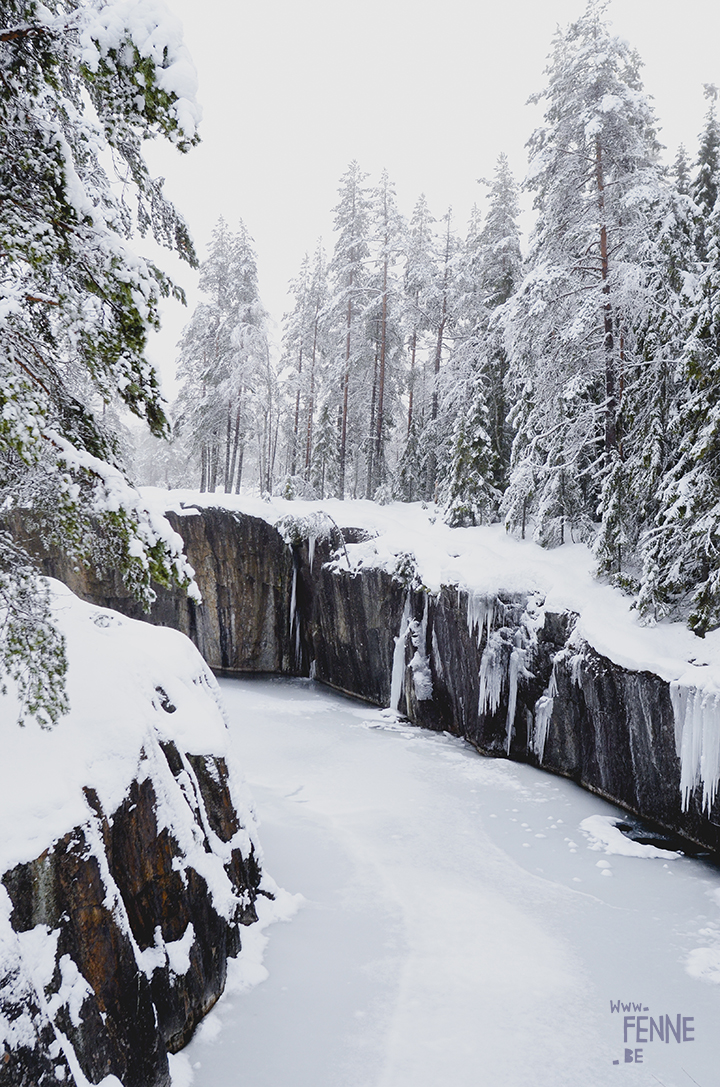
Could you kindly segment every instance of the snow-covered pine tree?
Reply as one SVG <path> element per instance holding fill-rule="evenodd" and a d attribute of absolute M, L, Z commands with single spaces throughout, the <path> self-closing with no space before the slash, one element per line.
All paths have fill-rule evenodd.
<path fill-rule="evenodd" d="M 131 588 L 145 601 L 152 599 L 151 581 L 189 583 L 190 572 L 182 556 L 181 543 L 164 521 L 157 522 L 124 476 L 115 438 L 103 420 L 103 404 L 120 401 L 160 435 L 168 430 L 156 375 L 145 356 L 148 331 L 158 325 L 158 301 L 162 296 L 182 294 L 159 268 L 130 251 L 128 240 L 134 230 L 148 231 L 191 263 L 196 262 L 187 229 L 149 173 L 142 155 L 142 141 L 160 136 L 186 151 L 197 139 L 193 68 L 182 42 L 180 25 L 159 2 L 129 4 L 112 0 L 57 0 L 50 7 L 33 0 L 4 0 L 0 28 L 0 502 L 5 510 L 21 508 L 78 557 L 88 557 L 98 527 Z M 0 663 L 17 687 L 26 712 L 48 725 L 65 709 L 63 647 L 49 620 L 46 591 L 25 551 L 3 530 L 0 534 Z M 111 160 L 125 184 L 119 194 L 105 168 Z"/>
<path fill-rule="evenodd" d="M 474 207 L 465 244 L 457 259 L 456 279 L 457 309 L 455 346 L 446 372 L 442 411 L 455 419 L 450 456 L 440 485 L 450 524 L 477 523 L 495 518 L 509 468 L 511 441 L 505 387 L 507 364 L 502 336 L 492 316 L 511 297 L 520 278 L 522 262 L 517 221 L 519 211 L 518 192 L 505 155 L 500 154 L 488 195 L 489 207 L 484 223 Z"/>
<path fill-rule="evenodd" d="M 702 215 L 706 217 L 712 214 L 716 204 L 720 185 L 720 124 L 717 118 L 717 108 L 718 88 L 712 84 L 704 84 L 704 93 L 709 103 L 704 129 L 700 136 L 700 144 L 696 167 L 697 171 L 691 187 L 691 194 Z"/>
<path fill-rule="evenodd" d="M 455 262 L 460 245 L 452 226 L 452 211 L 450 207 L 440 221 L 444 224 L 437 240 L 437 253 L 433 277 L 424 296 L 423 305 L 427 318 L 431 347 L 431 373 L 429 385 L 429 408 L 418 436 L 425 491 L 423 498 L 436 501 L 444 464 L 449 452 L 451 424 L 440 414 L 441 370 L 449 349 L 457 315 L 456 304 Z"/>
<path fill-rule="evenodd" d="M 313 445 L 310 473 L 310 481 L 315 494 L 321 499 L 333 496 L 338 493 L 339 459 L 339 436 L 337 422 L 337 408 L 334 400 L 324 400 L 320 407 Z"/>
<path fill-rule="evenodd" d="M 412 501 L 425 494 L 427 490 L 419 440 L 430 406 L 425 339 L 429 329 L 429 318 L 425 301 L 434 289 L 435 270 L 434 219 L 430 213 L 425 195 L 421 194 L 414 208 L 407 232 L 403 286 L 405 303 L 403 308 L 407 357 L 407 384 L 408 400 L 406 433 L 399 464 L 396 485 L 399 494 L 405 501 Z"/>
<path fill-rule="evenodd" d="M 221 216 L 212 233 L 207 258 L 200 267 L 199 288 L 210 299 L 198 305 L 183 333 L 178 360 L 178 378 L 182 383 L 176 406 L 177 423 L 181 432 L 189 436 L 200 462 L 200 488 L 213 492 L 222 481 L 226 493 L 240 489 L 248 438 L 263 433 L 257 454 L 261 461 L 267 451 L 269 401 L 274 398 L 274 383 L 268 378 L 269 352 L 267 337 L 267 315 L 259 297 L 256 259 L 251 238 L 243 222 L 233 233 Z"/>
<path fill-rule="evenodd" d="M 705 228 L 701 251 L 706 253 L 696 290 L 692 290 L 692 264 L 689 260 L 681 271 L 691 297 L 684 300 L 682 328 L 685 336 L 674 392 L 670 432 L 671 450 L 657 483 L 658 507 L 654 523 L 643 539 L 643 572 L 638 604 L 640 611 L 656 619 L 668 615 L 689 617 L 689 625 L 700 635 L 720 624 L 720 401 L 720 202 L 716 202 Z M 695 221 L 702 220 L 697 205 L 692 206 Z M 706 192 L 714 182 L 706 178 Z"/>
<path fill-rule="evenodd" d="M 294 495 L 297 488 L 297 478 L 301 476 L 301 487 L 309 483 L 311 467 L 318 392 L 322 391 L 327 352 L 326 332 L 324 313 L 327 300 L 327 263 L 322 243 L 318 242 L 313 259 L 306 253 L 297 278 L 289 285 L 296 302 L 293 310 L 284 318 L 283 354 L 281 362 L 289 369 L 287 384 L 293 406 L 287 429 L 287 456 L 288 486 Z"/>
<path fill-rule="evenodd" d="M 348 491 L 356 494 L 358 489 L 361 445 L 367 432 L 364 422 L 365 391 L 372 370 L 373 348 L 367 337 L 364 317 L 368 296 L 369 221 L 370 217 L 369 194 L 365 184 L 367 177 L 356 161 L 352 161 L 341 179 L 339 191 L 340 199 L 334 210 L 334 227 L 337 237 L 329 269 L 329 285 L 328 317 L 337 401 L 339 442 L 337 485 L 337 497 L 344 498 Z M 350 483 L 348 469 L 354 465 L 354 481 Z"/>
<path fill-rule="evenodd" d="M 690 164 L 685 146 L 681 143 L 678 148 L 671 172 L 671 176 L 675 184 L 677 191 L 682 195 L 689 195 L 691 186 L 690 173 Z"/>
<path fill-rule="evenodd" d="M 367 476 L 366 497 L 373 498 L 381 487 L 388 488 L 388 476 L 385 448 L 389 434 L 394 425 L 394 408 L 399 392 L 399 356 L 402 350 L 402 326 L 403 306 L 402 283 L 398 273 L 398 264 L 405 246 L 406 225 L 397 208 L 395 191 L 387 172 L 383 171 L 379 183 L 370 193 L 371 223 L 372 271 L 368 280 L 368 303 L 365 310 L 369 336 L 374 345 L 374 363 L 371 387 L 367 455 Z"/>
<path fill-rule="evenodd" d="M 638 528 L 625 522 L 626 513 L 633 508 L 632 499 L 620 501 L 635 488 L 623 464 L 634 441 L 626 375 L 640 365 L 635 338 L 636 299 L 647 299 L 645 272 L 648 248 L 664 186 L 653 114 L 641 87 L 639 57 L 624 41 L 612 35 L 605 19 L 607 0 L 590 0 L 582 17 L 556 36 L 547 70 L 548 88 L 534 99 L 545 103 L 545 120 L 528 142 L 531 154 L 529 186 L 534 189 L 538 214 L 525 281 L 503 311 L 515 399 L 527 405 L 517 416 L 522 425 L 515 438 L 512 474 L 504 505 L 508 527 L 518 527 L 518 517 L 534 516 L 536 539 L 547 544 L 592 535 L 598 516 L 603 520 L 599 550 L 600 567 L 608 572 L 620 569 L 625 543 L 632 547 Z"/>

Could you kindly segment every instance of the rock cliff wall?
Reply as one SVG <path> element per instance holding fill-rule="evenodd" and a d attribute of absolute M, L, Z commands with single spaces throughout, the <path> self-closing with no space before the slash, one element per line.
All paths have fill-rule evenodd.
<path fill-rule="evenodd" d="M 224 759 L 187 755 L 170 742 L 144 753 L 137 775 L 119 809 L 104 812 L 93 790 L 86 790 L 88 818 L 31 862 L 18 865 L 1 876 L 10 903 L 9 925 L 3 932 L 3 975 L 0 979 L 0 1014 L 11 1024 L 0 1066 L 1 1087 L 38 1087 L 77 1079 L 77 1070 L 93 1084 L 113 1075 L 126 1087 L 170 1087 L 167 1055 L 187 1043 L 196 1025 L 223 992 L 228 957 L 240 951 L 240 926 L 257 919 L 253 907 L 261 874 L 253 850 L 241 849 L 238 839 L 246 839 L 230 796 Z M 202 865 L 188 855 L 175 832 L 166 825 L 168 803 L 175 808 L 172 819 L 184 821 L 205 856 Z"/>
<path fill-rule="evenodd" d="M 282 534 L 256 517 L 214 509 L 168 516 L 184 538 L 205 601 L 199 607 L 161 589 L 149 621 L 176 626 L 191 636 L 214 669 L 225 672 L 268 671 L 307 675 L 381 706 L 391 705 L 417 724 L 463 736 L 483 753 L 530 762 L 568 777 L 629 810 L 715 850 L 720 849 L 720 816 L 703 808 L 702 786 L 691 789 L 684 811 L 681 794 L 680 739 L 668 683 L 651 673 L 626 671 L 574 637 L 575 615 L 548 612 L 541 597 L 516 593 L 482 597 L 448 587 L 435 594 L 424 591 L 407 556 L 393 573 L 381 568 L 352 569 L 336 538 L 303 539 L 301 530 Z M 47 569 L 66 578 L 78 594 L 131 609 L 108 578 L 89 585 L 83 573 L 65 569 L 57 561 Z M 358 537 L 354 530 L 342 529 L 348 544 Z"/>

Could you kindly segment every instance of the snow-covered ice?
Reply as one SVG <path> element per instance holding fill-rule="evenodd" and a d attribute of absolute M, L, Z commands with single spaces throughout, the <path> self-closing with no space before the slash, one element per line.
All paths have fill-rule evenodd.
<path fill-rule="evenodd" d="M 720 871 L 705 861 L 629 842 L 614 824 L 624 813 L 569 783 L 526 766 L 482 758 L 458 739 L 413 728 L 392 715 L 337 696 L 310 681 L 253 679 L 221 682 L 232 731 L 256 801 L 267 865 L 279 883 L 305 900 L 290 924 L 272 926 L 264 963 L 270 975 L 254 989 L 225 995 L 188 1048 L 173 1060 L 174 1087 L 435 1087 L 444 1083 L 458 1087 L 583 1087 L 715 1085 L 720 1061 Z M 648 1019 L 670 1016 L 669 1042 L 647 1042 Z M 246 952 L 259 980 L 257 938 L 251 929 Z M 675 1042 L 679 1014 L 688 1040 Z"/>

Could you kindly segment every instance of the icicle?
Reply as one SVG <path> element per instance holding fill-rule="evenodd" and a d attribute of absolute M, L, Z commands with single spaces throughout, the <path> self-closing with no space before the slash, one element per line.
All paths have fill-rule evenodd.
<path fill-rule="evenodd" d="M 676 750 L 681 762 L 681 774 L 680 787 L 682 799 L 682 810 L 687 811 L 691 795 L 699 781 L 703 787 L 702 811 L 711 812 L 720 784 L 720 694 L 674 681 L 669 685 L 675 724 Z"/>
<path fill-rule="evenodd" d="M 531 746 L 539 761 L 542 765 L 544 755 L 544 751 L 550 722 L 554 706 L 554 700 L 558 692 L 556 673 L 556 663 L 561 654 L 557 654 L 553 662 L 553 667 L 548 686 L 543 694 L 537 701 L 534 708 L 534 723 L 532 733 L 533 738 Z"/>
<path fill-rule="evenodd" d="M 518 675 L 520 671 L 524 670 L 525 654 L 522 649 L 514 648 L 511 653 L 508 672 L 509 693 L 508 700 L 508 708 L 506 722 L 506 751 L 509 756 L 510 751 L 517 697 Z"/>
<path fill-rule="evenodd" d="M 491 714 L 495 713 L 499 706 L 505 682 L 505 670 L 503 664 L 503 642 L 498 633 L 489 635 L 481 660 L 479 676 L 480 685 L 479 690 L 479 716 L 484 717 L 489 710 Z"/>
<path fill-rule="evenodd" d="M 390 710 L 399 711 L 399 704 L 404 690 L 405 668 L 405 650 L 409 628 L 410 610 L 410 596 L 407 592 L 402 616 L 399 633 L 395 640 L 391 681 Z"/>
<path fill-rule="evenodd" d="M 444 676 L 444 669 L 435 627 L 433 627 L 432 638 L 432 652 L 436 675 L 442 679 Z"/>
<path fill-rule="evenodd" d="M 289 632 L 292 637 L 293 629 L 296 619 L 296 601 L 297 579 L 297 567 L 293 564 L 293 572 L 289 620 Z"/>
<path fill-rule="evenodd" d="M 290 607 L 289 618 L 289 635 L 292 644 L 293 635 L 294 633 L 294 646 L 295 652 L 294 665 L 299 666 L 301 659 L 301 646 L 300 625 L 297 613 L 297 575 L 298 569 L 293 555 L 293 572 Z"/>
<path fill-rule="evenodd" d="M 313 565 L 316 541 L 317 537 L 314 535 L 310 535 L 308 539 L 309 567 L 311 574 Z"/>
<path fill-rule="evenodd" d="M 491 634 L 494 612 L 494 601 L 488 601 L 488 597 L 468 590 L 467 599 L 467 621 L 468 631 L 471 637 L 475 635 L 478 647 L 482 640 L 483 628 L 487 620 L 487 637 Z"/>
<path fill-rule="evenodd" d="M 419 702 L 431 699 L 433 694 L 432 676 L 426 651 L 427 628 L 429 609 L 428 597 L 426 593 L 424 603 L 423 618 L 419 624 L 410 621 L 408 625 L 416 651 L 410 662 L 410 666 L 413 676 L 414 694 Z"/>

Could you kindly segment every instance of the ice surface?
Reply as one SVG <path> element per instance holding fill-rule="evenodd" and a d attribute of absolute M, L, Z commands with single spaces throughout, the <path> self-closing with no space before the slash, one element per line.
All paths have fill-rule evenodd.
<path fill-rule="evenodd" d="M 221 681 L 232 727 L 257 804 L 268 867 L 283 886 L 304 896 L 305 903 L 290 924 L 271 927 L 263 967 L 254 934 L 245 947 L 262 985 L 224 996 L 184 1054 L 174 1087 L 200 1087 L 316 1087 L 613 1087 L 631 1080 L 634 1087 L 714 1086 L 720 1057 L 720 873 L 707 863 L 666 852 L 654 858 L 605 851 L 621 811 L 567 782 L 522 765 L 482 757 L 454 738 L 412 728 L 397 718 L 341 698 L 306 680 Z M 623 1015 L 610 1007 L 623 1001 L 651 1009 L 647 1014 L 693 1017 L 695 1044 L 645 1045 L 643 1065 L 624 1066 Z"/>

